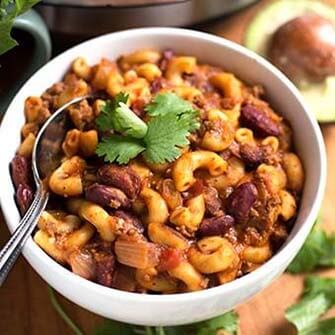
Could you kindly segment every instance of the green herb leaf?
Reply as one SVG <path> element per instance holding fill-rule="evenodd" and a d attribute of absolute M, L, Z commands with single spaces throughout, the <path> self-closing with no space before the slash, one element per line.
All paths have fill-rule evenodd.
<path fill-rule="evenodd" d="M 187 101 L 181 98 L 174 93 L 160 93 L 154 98 L 153 102 L 148 105 L 145 109 L 150 116 L 163 116 L 172 113 L 176 115 L 180 115 L 188 111 L 193 109 L 192 105 Z"/>
<path fill-rule="evenodd" d="M 145 150 L 145 147 L 137 140 L 130 137 L 120 136 L 115 135 L 103 139 L 99 142 L 96 150 L 96 154 L 100 157 L 104 157 L 104 160 L 108 162 L 116 162 L 120 164 L 127 164 L 131 159 L 136 157 L 139 154 Z"/>
<path fill-rule="evenodd" d="M 128 100 L 128 95 L 121 92 L 112 100 L 107 100 L 101 111 L 100 115 L 96 118 L 96 123 L 98 127 L 101 131 L 113 130 L 135 138 L 143 138 L 147 131 L 147 127 L 146 123 L 137 116 L 126 104 Z"/>
<path fill-rule="evenodd" d="M 307 277 L 304 282 L 304 289 L 301 301 L 287 309 L 286 314 L 285 313 L 287 319 L 294 324 L 298 331 L 298 335 L 326 335 L 334 334 L 335 326 L 335 319 L 330 319 L 322 321 L 317 320 L 335 304 L 335 278 L 325 278 L 313 275 Z"/>
<path fill-rule="evenodd" d="M 189 131 L 191 132 L 199 128 L 200 124 L 198 120 L 198 111 L 193 108 L 192 104 L 173 93 L 168 92 L 159 94 L 155 97 L 152 103 L 148 105 L 145 109 L 150 116 L 164 116 L 168 114 L 173 114 L 179 117 L 183 118 L 187 118 L 189 121 Z"/>
<path fill-rule="evenodd" d="M 13 20 L 2 20 L 4 21 L 0 21 L 0 55 L 4 54 L 6 52 L 17 45 L 18 43 L 10 35 L 13 23 Z"/>
<path fill-rule="evenodd" d="M 335 266 L 335 234 L 327 234 L 320 226 L 320 217 L 316 223 L 302 248 L 298 254 L 292 262 L 287 269 L 288 272 L 295 273 L 307 272 L 311 271 L 320 266 Z"/>
<path fill-rule="evenodd" d="M 239 319 L 237 313 L 231 311 L 215 318 L 202 322 L 194 324 L 193 326 L 196 330 L 196 335 L 216 335 L 218 330 L 222 330 L 226 331 L 229 335 L 237 335 L 239 327 Z"/>
<path fill-rule="evenodd" d="M 188 144 L 189 143 L 187 136 L 189 133 L 189 120 L 186 118 L 178 118 L 172 114 L 167 114 L 163 116 L 153 118 L 148 124 L 148 130 L 144 140 L 146 147 L 146 151 L 144 152 L 144 156 L 147 161 L 154 163 L 158 163 L 171 162 L 180 156 L 181 152 L 180 148 Z"/>
<path fill-rule="evenodd" d="M 128 98 L 125 94 L 119 93 L 113 102 L 108 100 L 96 121 L 98 128 L 103 131 L 113 129 L 123 134 L 127 135 L 127 141 L 121 139 L 121 137 L 113 137 L 113 147 L 111 144 L 111 139 L 103 140 L 103 144 L 99 144 L 97 151 L 98 156 L 105 156 L 105 160 L 110 161 L 122 162 L 127 163 L 136 153 L 139 154 L 145 150 L 144 155 L 148 162 L 157 163 L 171 162 L 180 156 L 181 152 L 181 148 L 189 143 L 187 136 L 193 131 L 199 128 L 198 113 L 191 104 L 172 93 L 166 93 L 158 95 L 152 104 L 147 107 L 148 113 L 152 119 L 146 124 L 132 112 L 126 104 Z M 127 150 L 125 146 L 121 146 L 124 142 L 131 143 L 131 149 Z M 126 150 L 124 154 L 118 151 L 121 149 Z M 117 159 L 118 156 L 123 156 L 123 159 Z M 143 139 L 143 141 L 136 140 L 134 139 Z"/>
<path fill-rule="evenodd" d="M 311 232 L 302 248 L 291 264 L 289 266 L 287 270 L 288 272 L 295 273 L 306 272 L 311 271 L 316 268 L 319 263 L 321 257 L 323 253 L 323 248 L 326 243 L 327 239 L 326 233 L 315 226 Z"/>
<path fill-rule="evenodd" d="M 119 132 L 124 133 L 129 136 L 136 138 L 142 138 L 146 135 L 147 131 L 147 124 L 142 120 L 124 103 L 120 102 L 118 107 L 115 110 L 114 115 L 114 126 L 113 128 Z"/>
<path fill-rule="evenodd" d="M 304 298 L 298 303 L 288 308 L 285 314 L 286 318 L 292 323 L 294 324 L 297 329 L 299 334 L 305 330 L 313 326 L 320 316 L 324 314 L 331 306 L 331 302 L 323 293 L 319 293 L 319 294 L 308 296 Z"/>
<path fill-rule="evenodd" d="M 335 278 L 332 278 L 322 277 L 314 275 L 309 275 L 311 276 L 306 277 L 304 283 L 304 289 L 303 296 L 312 296 L 321 293 L 325 294 L 325 296 L 333 303 L 331 304 L 335 304 Z"/>
<path fill-rule="evenodd" d="M 11 36 L 11 32 L 14 21 L 16 17 L 24 13 L 34 6 L 34 5 L 41 0 L 1 0 L 0 5 L 0 55 L 4 54 L 4 53 L 12 48 L 18 44 Z"/>
<path fill-rule="evenodd" d="M 112 130 L 113 128 L 114 123 L 112 118 L 111 111 L 115 110 L 115 100 L 107 100 L 104 105 L 101 109 L 99 116 L 97 117 L 95 121 L 97 126 L 99 130 L 104 131 Z"/>
<path fill-rule="evenodd" d="M 330 319 L 319 321 L 314 324 L 310 327 L 302 332 L 299 333 L 299 335 L 334 335 L 335 325 L 335 318 L 330 318 Z"/>

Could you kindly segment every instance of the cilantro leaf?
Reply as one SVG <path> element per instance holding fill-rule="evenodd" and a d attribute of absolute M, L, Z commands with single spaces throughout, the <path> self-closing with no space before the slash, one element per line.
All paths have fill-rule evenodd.
<path fill-rule="evenodd" d="M 129 162 L 129 160 L 135 157 L 139 154 L 145 150 L 145 147 L 137 140 L 130 137 L 120 136 L 115 135 L 103 139 L 99 142 L 96 150 L 96 154 L 100 157 L 104 157 L 104 160 L 108 162 L 116 162 L 120 164 L 125 164 Z"/>
<path fill-rule="evenodd" d="M 304 298 L 298 303 L 292 306 L 287 309 L 285 315 L 287 320 L 294 324 L 299 334 L 313 325 L 318 319 L 322 315 L 331 307 L 331 303 L 324 293 L 320 293 L 315 295 L 309 295 Z"/>
<path fill-rule="evenodd" d="M 113 101 L 107 101 L 96 121 L 98 128 L 103 131 L 112 129 L 125 135 L 132 144 L 132 150 L 130 155 L 129 150 L 124 155 L 123 159 L 117 159 L 122 140 L 118 136 L 118 145 L 111 146 L 107 144 L 111 140 L 105 140 L 103 145 L 98 146 L 97 154 L 101 156 L 105 156 L 106 161 L 128 162 L 130 158 L 134 158 L 135 153 L 139 154 L 144 151 L 144 155 L 148 162 L 157 163 L 171 162 L 180 156 L 181 152 L 181 148 L 189 143 L 187 136 L 193 131 L 199 128 L 200 124 L 198 120 L 198 111 L 194 109 L 191 104 L 172 93 L 164 93 L 155 98 L 154 102 L 147 107 L 151 118 L 148 124 L 136 116 L 126 104 L 128 96 L 120 92 Z M 142 139 L 142 141 L 135 141 L 135 139 Z M 127 148 L 122 147 L 123 151 Z"/>
<path fill-rule="evenodd" d="M 143 138 L 147 131 L 147 127 L 146 123 L 142 120 L 124 103 L 120 102 L 118 107 L 116 108 L 113 116 L 114 120 L 114 129 L 118 131 L 126 134 L 135 138 Z"/>
<path fill-rule="evenodd" d="M 239 319 L 237 314 L 233 311 L 231 311 L 215 318 L 205 321 L 197 323 L 191 326 L 196 329 L 196 335 L 216 335 L 218 330 L 222 330 L 226 331 L 230 335 L 237 335 L 239 326 Z"/>
<path fill-rule="evenodd" d="M 306 277 L 304 283 L 304 290 L 303 295 L 306 296 L 310 296 L 315 295 L 320 293 L 324 293 L 328 299 L 330 299 L 333 304 L 335 304 L 335 279 L 333 278 L 321 277 L 313 275 L 309 275 L 311 276 Z"/>
<path fill-rule="evenodd" d="M 10 35 L 13 23 L 13 20 L 9 19 L 10 20 L 1 20 L 0 23 L 0 55 L 3 54 L 18 44 Z"/>
<path fill-rule="evenodd" d="M 12 48 L 18 44 L 11 36 L 11 32 L 14 21 L 16 17 L 24 13 L 41 0 L 1 0 L 0 5 L 0 55 L 4 54 L 4 53 Z"/>
<path fill-rule="evenodd" d="M 330 318 L 330 319 L 319 321 L 314 324 L 307 329 L 305 329 L 302 335 L 334 335 L 335 323 L 335 318 Z"/>
<path fill-rule="evenodd" d="M 148 105 L 145 109 L 149 116 L 163 116 L 167 114 L 172 113 L 176 115 L 179 115 L 193 109 L 192 105 L 187 101 L 181 98 L 174 93 L 169 92 L 167 93 L 161 93 L 155 96 L 153 102 Z"/>
<path fill-rule="evenodd" d="M 298 332 L 298 335 L 327 335 L 334 334 L 335 324 L 335 319 L 331 319 L 319 321 L 318 319 L 335 304 L 335 278 L 325 278 L 313 275 L 306 278 L 304 282 L 304 289 L 301 301 L 287 309 L 285 316 L 296 328 Z"/>
<path fill-rule="evenodd" d="M 313 228 L 310 234 L 306 240 L 302 248 L 289 266 L 287 270 L 288 272 L 295 273 L 306 272 L 311 271 L 316 268 L 319 263 L 321 257 L 323 253 L 323 248 L 326 243 L 327 239 L 325 232 L 317 228 Z"/>
<path fill-rule="evenodd" d="M 335 266 L 335 234 L 327 234 L 320 226 L 320 217 L 315 224 L 305 243 L 302 248 L 298 254 L 294 259 L 287 269 L 288 272 L 293 273 L 298 273 L 311 271 L 320 266 Z"/>
<path fill-rule="evenodd" d="M 128 100 L 128 95 L 121 92 L 112 100 L 107 100 L 104 106 L 102 107 L 100 115 L 96 118 L 96 123 L 98 127 L 101 131 L 105 131 L 113 129 L 118 132 L 123 133 L 129 136 L 136 138 L 143 138 L 147 131 L 147 127 L 146 123 L 137 116 L 126 104 Z"/>
<path fill-rule="evenodd" d="M 115 100 L 107 100 L 104 105 L 101 109 L 99 116 L 96 118 L 95 122 L 99 130 L 103 131 L 107 131 L 113 129 L 113 120 L 110 114 L 110 111 L 115 109 Z"/>
<path fill-rule="evenodd" d="M 148 105 L 145 110 L 146 110 L 149 116 L 155 117 L 160 116 L 164 116 L 168 114 L 173 114 L 181 118 L 187 118 L 189 121 L 189 130 L 190 132 L 194 131 L 200 127 L 200 124 L 198 120 L 199 112 L 193 108 L 192 104 L 175 94 L 175 93 L 168 92 L 166 93 L 161 93 L 156 96 L 151 104 Z"/>
<path fill-rule="evenodd" d="M 145 159 L 153 163 L 158 163 L 171 162 L 180 156 L 181 152 L 180 148 L 188 144 L 189 143 L 187 136 L 189 133 L 189 120 L 186 118 L 177 119 L 175 115 L 171 114 L 166 114 L 166 115 L 154 118 L 148 123 L 148 130 L 144 140 L 146 147 L 144 154 Z"/>

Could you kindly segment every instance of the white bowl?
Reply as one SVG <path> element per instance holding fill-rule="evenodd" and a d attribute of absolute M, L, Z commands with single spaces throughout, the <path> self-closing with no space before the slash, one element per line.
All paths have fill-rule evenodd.
<path fill-rule="evenodd" d="M 302 158 L 306 173 L 306 180 L 299 213 L 292 232 L 280 251 L 265 264 L 253 272 L 224 285 L 198 292 L 167 295 L 144 295 L 107 288 L 79 277 L 54 261 L 35 244 L 30 237 L 23 251 L 24 256 L 41 277 L 59 292 L 70 300 L 91 311 L 106 317 L 130 323 L 145 325 L 173 325 L 189 323 L 206 319 L 223 313 L 245 301 L 264 288 L 284 271 L 303 244 L 315 220 L 320 207 L 325 187 L 326 171 L 326 155 L 322 136 L 317 123 L 302 101 L 299 93 L 287 78 L 262 58 L 238 45 L 216 36 L 188 30 L 169 28 L 145 28 L 125 31 L 102 36 L 81 44 L 63 53 L 44 66 L 23 86 L 10 105 L 1 126 L 0 135 L 1 150 L 0 159 L 0 197 L 2 208 L 9 228 L 12 232 L 19 222 L 19 214 L 13 198 L 14 190 L 9 171 L 9 164 L 20 142 L 20 129 L 24 122 L 23 108 L 26 97 L 33 95 L 39 95 L 56 81 L 60 80 L 75 57 L 84 55 L 92 65 L 103 57 L 114 58 L 137 49 L 152 47 L 160 49 L 171 48 L 178 53 L 197 56 L 199 61 L 221 66 L 251 84 L 258 83 L 265 86 L 268 99 L 276 110 L 291 122 L 294 132 L 294 138 L 297 151 Z"/>

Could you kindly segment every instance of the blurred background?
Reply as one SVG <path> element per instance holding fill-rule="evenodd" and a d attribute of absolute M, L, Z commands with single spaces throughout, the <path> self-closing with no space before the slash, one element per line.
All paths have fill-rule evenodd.
<path fill-rule="evenodd" d="M 321 122 L 328 155 L 328 183 L 323 208 L 323 224 L 326 230 L 333 230 L 333 201 L 335 194 L 335 165 L 335 101 L 333 97 L 335 90 L 335 0 L 182 0 L 43 0 L 33 8 L 43 20 L 38 22 L 40 32 L 43 26 L 50 35 L 52 50 L 51 57 L 76 44 L 91 37 L 114 31 L 137 27 L 154 26 L 185 27 L 218 35 L 244 45 L 267 58 L 288 75 L 301 91 L 315 116 Z M 50 302 L 47 290 L 47 286 L 21 257 L 0 292 L 0 334 L 9 335 L 54 335 L 58 334 L 69 335 L 74 334 L 55 312 Z M 284 310 L 298 299 L 303 286 L 303 275 L 292 276 L 285 273 L 267 289 L 237 309 L 241 319 L 241 335 L 294 335 L 295 331 L 284 318 Z M 49 57 L 50 50 L 47 46 L 39 65 L 30 66 L 41 52 L 39 43 L 29 29 L 14 25 L 13 37 L 18 41 L 19 45 L 0 56 L 0 106 L 4 111 L 9 99 L 28 77 L 34 71 Z M 58 297 L 67 312 L 88 335 L 103 319 L 59 297 Z M 8 239 L 9 235 L 0 210 L 0 246 Z M 291 21 L 309 14 L 311 19 L 305 20 Z M 335 277 L 335 271 L 331 269 L 323 273 Z M 47 34 L 41 44 L 49 44 Z M 328 335 L 335 334 L 334 328 Z M 287 30 L 295 33 L 287 35 Z M 282 63 L 283 58 L 290 60 Z"/>

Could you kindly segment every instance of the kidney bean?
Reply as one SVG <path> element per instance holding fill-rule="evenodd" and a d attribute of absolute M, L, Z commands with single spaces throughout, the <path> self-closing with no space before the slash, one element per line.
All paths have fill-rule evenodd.
<path fill-rule="evenodd" d="M 200 226 L 197 232 L 199 236 L 203 237 L 208 236 L 223 235 L 230 232 L 231 229 L 233 229 L 234 223 L 234 219 L 232 216 L 228 215 L 221 215 L 221 216 L 204 219 L 200 225 Z"/>
<path fill-rule="evenodd" d="M 174 53 L 171 49 L 167 49 L 163 51 L 162 56 L 159 62 L 159 67 L 163 73 L 166 69 L 169 61 L 173 58 L 174 54 Z"/>
<path fill-rule="evenodd" d="M 109 186 L 113 186 L 121 190 L 131 199 L 133 199 L 139 194 L 141 186 L 141 180 L 137 173 L 130 168 L 126 166 L 120 166 L 112 164 L 106 164 L 99 168 L 97 175 L 98 179 L 101 183 Z"/>
<path fill-rule="evenodd" d="M 34 193 L 30 186 L 29 186 L 26 184 L 19 184 L 19 185 L 16 191 L 16 196 L 15 196 L 21 215 L 23 216 L 29 207 L 33 200 L 33 197 Z"/>
<path fill-rule="evenodd" d="M 31 170 L 30 163 L 26 157 L 16 154 L 14 158 L 12 159 L 11 163 L 11 167 L 12 179 L 14 184 L 16 188 L 18 188 L 20 184 L 30 185 L 31 179 Z"/>
<path fill-rule="evenodd" d="M 241 112 L 240 119 L 241 124 L 251 129 L 258 135 L 262 137 L 269 136 L 280 136 L 280 130 L 278 124 L 274 121 L 268 116 L 264 113 L 255 107 L 249 104 L 242 106 Z"/>
<path fill-rule="evenodd" d="M 162 87 L 162 78 L 160 77 L 156 78 L 155 78 L 152 82 L 150 86 L 151 93 L 155 94 L 160 91 L 160 90 Z"/>
<path fill-rule="evenodd" d="M 248 216 L 250 210 L 257 198 L 258 192 L 256 187 L 252 182 L 247 182 L 238 186 L 230 195 L 227 200 L 226 208 L 227 212 L 233 216 L 237 222 L 242 222 L 246 220 Z"/>
<path fill-rule="evenodd" d="M 96 183 L 95 183 L 87 187 L 85 191 L 85 195 L 86 199 L 102 206 L 107 206 L 116 209 L 120 207 L 128 208 L 130 205 L 130 201 L 123 191 L 117 188 L 112 187 Z"/>

